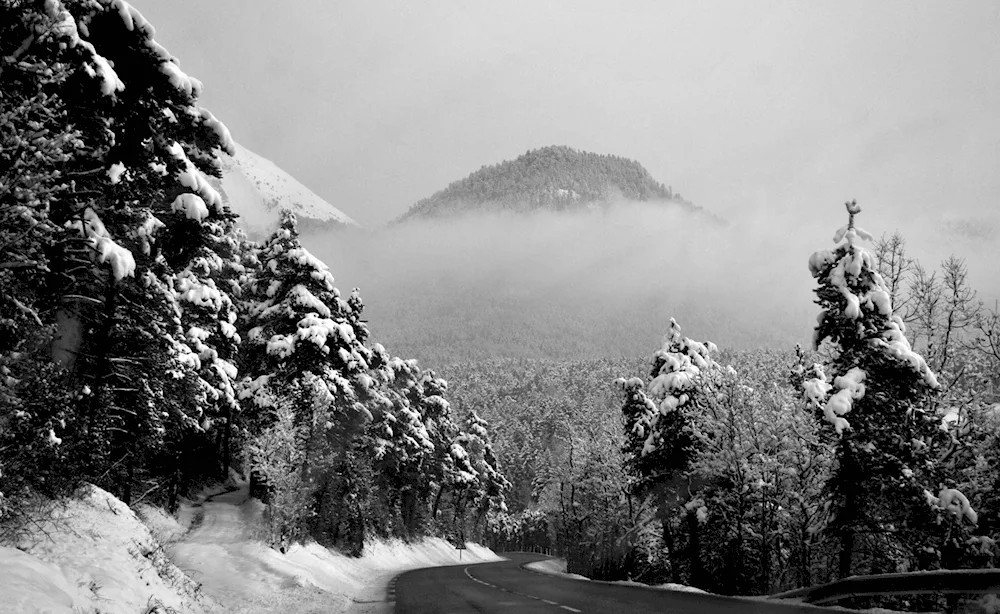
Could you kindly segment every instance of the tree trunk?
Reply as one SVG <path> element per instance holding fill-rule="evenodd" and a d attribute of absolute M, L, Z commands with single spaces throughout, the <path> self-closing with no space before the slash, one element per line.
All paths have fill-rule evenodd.
<path fill-rule="evenodd" d="M 689 533 L 689 539 L 687 555 L 690 567 L 690 581 L 692 586 L 700 588 L 706 587 L 704 567 L 701 559 L 700 534 L 700 529 L 696 511 L 692 510 L 687 513 L 686 520 Z"/>
<path fill-rule="evenodd" d="M 51 351 L 53 361 L 61 367 L 70 370 L 74 369 L 76 356 L 81 347 L 83 334 L 82 333 L 83 326 L 80 316 L 66 308 L 62 308 L 56 314 L 56 324 L 57 332 L 52 342 Z"/>
<path fill-rule="evenodd" d="M 843 507 L 837 521 L 839 528 L 840 548 L 838 566 L 838 577 L 842 579 L 852 575 L 856 536 L 857 504 L 857 489 L 860 485 L 856 482 L 860 481 L 859 469 L 856 465 L 850 442 L 843 439 L 840 444 L 842 451 L 840 472 L 843 478 L 841 483 L 847 482 L 846 492 L 840 493 L 844 498 Z"/>
<path fill-rule="evenodd" d="M 225 425 L 222 434 L 221 459 L 221 477 L 224 482 L 228 478 L 228 469 L 231 464 L 231 451 L 232 421 L 233 417 L 231 408 L 227 408 L 225 419 Z"/>
<path fill-rule="evenodd" d="M 434 502 L 432 508 L 432 519 L 436 519 L 438 512 L 440 503 L 443 493 L 445 489 L 443 484 L 439 486 L 439 489 L 435 496 Z"/>

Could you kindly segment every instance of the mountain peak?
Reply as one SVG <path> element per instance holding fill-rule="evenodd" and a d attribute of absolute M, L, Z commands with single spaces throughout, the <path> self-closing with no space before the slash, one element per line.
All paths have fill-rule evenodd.
<path fill-rule="evenodd" d="M 251 237 L 261 238 L 276 229 L 283 209 L 290 211 L 298 217 L 300 229 L 305 231 L 359 226 L 354 220 L 316 194 L 270 160 L 236 143 L 235 157 L 224 153 L 220 155 L 224 175 L 216 186 L 222 194 L 224 202 L 240 217 L 239 223 Z"/>
<path fill-rule="evenodd" d="M 435 194 L 418 202 L 400 217 L 399 221 L 414 217 L 439 217 L 475 211 L 527 211 L 539 209 L 559 210 L 580 208 L 618 200 L 663 202 L 678 205 L 690 210 L 699 209 L 653 177 L 640 163 L 623 157 L 582 151 L 563 145 L 551 145 L 527 151 L 513 160 L 483 167 Z"/>

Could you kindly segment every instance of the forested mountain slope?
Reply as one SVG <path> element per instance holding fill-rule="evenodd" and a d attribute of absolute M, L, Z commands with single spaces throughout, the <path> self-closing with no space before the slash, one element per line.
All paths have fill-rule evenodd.
<path fill-rule="evenodd" d="M 700 210 L 664 184 L 660 183 L 638 162 L 623 157 L 579 151 L 565 146 L 550 146 L 528 151 L 515 159 L 484 167 L 431 196 L 416 203 L 399 220 L 417 217 L 435 217 L 482 211 L 529 211 L 541 209 L 559 210 L 572 209 L 623 200 L 636 201 L 662 201 L 681 206 L 688 210 Z"/>

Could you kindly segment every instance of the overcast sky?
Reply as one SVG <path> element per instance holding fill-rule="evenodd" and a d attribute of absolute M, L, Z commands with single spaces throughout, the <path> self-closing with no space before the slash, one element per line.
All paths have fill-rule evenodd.
<path fill-rule="evenodd" d="M 157 40 L 180 58 L 183 68 L 206 83 L 202 103 L 224 121 L 241 144 L 277 163 L 318 194 L 365 225 L 379 225 L 401 214 L 410 205 L 486 164 L 514 158 L 529 149 L 554 144 L 637 159 L 656 177 L 699 205 L 735 220 L 751 212 L 757 219 L 781 219 L 783 228 L 808 227 L 825 237 L 844 221 L 843 200 L 856 197 L 867 209 L 861 224 L 877 234 L 893 225 L 909 232 L 939 227 L 942 220 L 996 238 L 1000 200 L 1000 2 L 883 2 L 687 2 L 493 1 L 413 2 L 294 0 L 134 0 L 157 29 Z"/>

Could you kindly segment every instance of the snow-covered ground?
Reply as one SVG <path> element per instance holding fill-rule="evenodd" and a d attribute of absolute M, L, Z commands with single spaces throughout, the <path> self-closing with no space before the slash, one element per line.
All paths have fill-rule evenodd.
<path fill-rule="evenodd" d="M 196 584 L 170 562 L 163 548 L 132 510 L 110 494 L 96 487 L 88 487 L 84 498 L 67 502 L 52 519 L 42 522 L 14 548 L 0 546 L 0 612 L 21 613 L 89 613 L 93 612 L 130 614 L 149 611 L 158 604 L 182 612 L 200 613 L 211 610 L 211 604 L 201 596 Z"/>
<path fill-rule="evenodd" d="M 366 545 L 365 556 L 355 560 L 313 544 L 292 546 L 285 555 L 256 540 L 263 505 L 247 498 L 245 484 L 235 490 L 184 503 L 176 519 L 155 508 L 138 506 L 138 515 L 103 489 L 90 488 L 84 500 L 69 502 L 53 521 L 45 523 L 17 548 L 0 547 L 0 613 L 46 613 L 226 612 L 247 613 L 268 612 L 380 614 L 392 612 L 392 603 L 384 601 L 390 579 L 404 570 L 430 566 L 500 560 L 492 551 L 471 543 L 462 554 L 442 539 L 430 539 L 414 544 L 378 542 Z"/>
<path fill-rule="evenodd" d="M 567 564 L 565 559 L 547 559 L 547 560 L 526 564 L 526 568 L 538 572 L 581 580 L 591 581 L 589 577 L 577 574 L 567 573 Z M 697 588 L 675 583 L 668 583 L 657 585 L 649 585 L 637 582 L 629 581 L 617 581 L 609 583 L 616 584 L 639 586 L 662 590 L 681 591 L 688 592 L 705 593 L 706 591 Z"/>
<path fill-rule="evenodd" d="M 315 544 L 292 546 L 285 555 L 253 539 L 263 507 L 258 501 L 247 499 L 245 484 L 239 490 L 215 496 L 200 505 L 203 519 L 184 539 L 169 546 L 168 550 L 177 564 L 203 585 L 204 592 L 226 606 L 226 611 L 241 613 L 264 612 L 369 612 L 392 611 L 384 602 L 386 585 L 392 577 L 406 569 L 459 563 L 459 551 L 442 539 L 429 539 L 417 544 L 378 542 L 366 545 L 364 557 L 356 559 L 337 554 Z M 479 562 L 499 559 L 492 551 L 469 543 L 469 549 L 463 553 L 461 562 Z M 178 516 L 182 522 L 198 516 L 198 503 L 184 505 Z M 178 531 L 163 522 L 165 537 Z"/>

